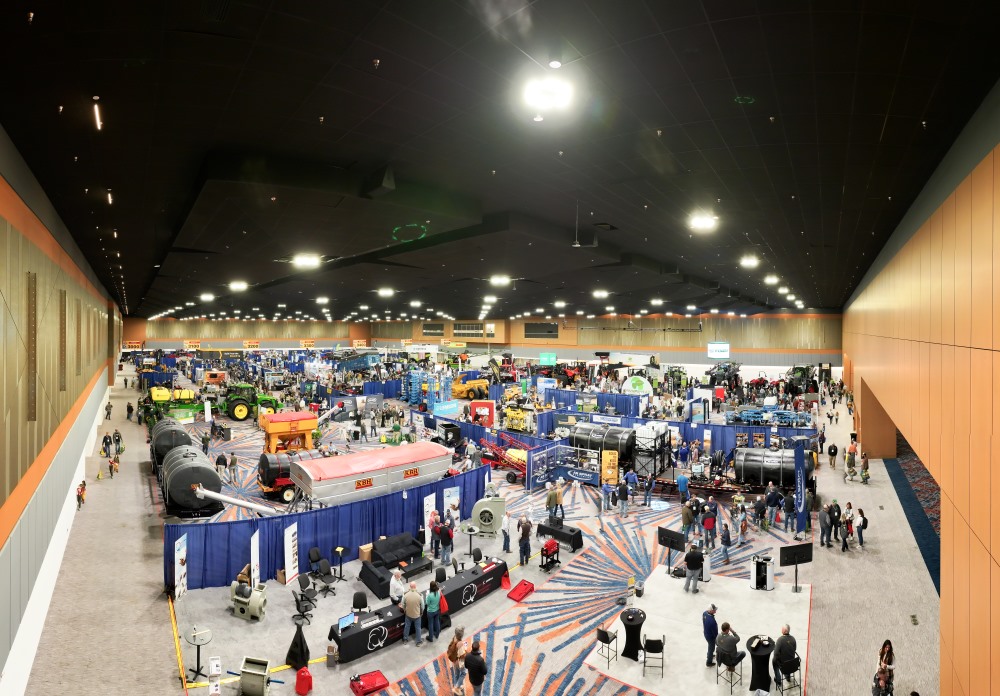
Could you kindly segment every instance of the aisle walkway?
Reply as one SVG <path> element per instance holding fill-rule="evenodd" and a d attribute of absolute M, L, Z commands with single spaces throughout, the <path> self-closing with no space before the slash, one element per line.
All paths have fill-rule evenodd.
<path fill-rule="evenodd" d="M 95 453 L 87 458 L 86 471 L 88 490 L 86 506 L 76 515 L 26 693 L 32 696 L 56 694 L 100 694 L 104 696 L 181 693 L 167 603 L 163 593 L 162 570 L 162 522 L 151 502 L 150 479 L 138 464 L 149 460 L 144 428 L 125 420 L 125 406 L 129 400 L 135 405 L 138 393 L 131 388 L 133 370 L 119 374 L 110 396 L 114 407 L 111 421 L 101 421 L 97 449 L 104 432 L 120 428 L 126 447 L 116 478 L 96 480 L 98 466 L 107 476 L 107 460 Z M 130 389 L 124 390 L 121 377 L 129 377 Z"/>

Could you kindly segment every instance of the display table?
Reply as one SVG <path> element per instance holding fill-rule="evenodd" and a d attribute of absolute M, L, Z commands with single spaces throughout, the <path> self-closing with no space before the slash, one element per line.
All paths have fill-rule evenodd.
<path fill-rule="evenodd" d="M 578 528 L 565 525 L 561 526 L 553 526 L 543 522 L 537 524 L 536 532 L 536 536 L 548 536 L 553 538 L 562 543 L 566 543 L 570 546 L 571 550 L 575 552 L 583 547 L 583 540 L 582 531 Z"/>
<path fill-rule="evenodd" d="M 766 692 L 770 692 L 771 680 L 770 657 L 775 648 L 775 642 L 767 636 L 755 636 L 748 639 L 746 643 L 747 652 L 751 659 L 752 670 L 749 690 L 753 691 L 758 689 Z M 751 644 L 757 638 L 761 638 L 756 647 L 752 649 Z"/>
<path fill-rule="evenodd" d="M 626 638 L 624 647 L 621 653 L 621 657 L 638 661 L 641 648 L 641 637 L 642 627 L 646 619 L 646 613 L 640 609 L 627 609 L 621 613 L 620 618 L 624 626 Z"/>
<path fill-rule="evenodd" d="M 196 680 L 200 676 L 208 677 L 202 670 L 201 655 L 201 647 L 211 642 L 212 638 L 212 633 L 210 629 L 199 629 L 195 626 L 192 630 L 184 633 L 185 640 L 191 645 L 196 647 L 196 667 L 189 670 L 192 674 L 192 680 Z"/>
<path fill-rule="evenodd" d="M 327 639 L 337 643 L 340 663 L 350 662 L 401 640 L 404 623 L 404 613 L 393 603 L 378 610 L 360 614 L 357 623 L 340 631 L 337 625 L 331 626 Z M 503 560 L 485 559 L 483 562 L 461 572 L 442 583 L 439 589 L 445 598 L 449 608 L 448 614 L 442 617 L 442 628 L 445 619 L 482 598 L 500 587 L 502 579 L 509 572 L 506 564 Z M 422 625 L 426 631 L 426 611 Z"/>

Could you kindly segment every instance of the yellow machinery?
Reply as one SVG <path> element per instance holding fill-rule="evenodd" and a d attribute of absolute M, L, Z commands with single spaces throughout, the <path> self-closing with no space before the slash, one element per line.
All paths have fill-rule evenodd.
<path fill-rule="evenodd" d="M 156 386 L 149 389 L 149 394 L 152 401 L 159 404 L 172 401 L 178 403 L 193 403 L 197 400 L 194 391 L 189 389 L 174 389 L 171 393 L 171 390 L 165 387 Z"/>
<path fill-rule="evenodd" d="M 265 434 L 265 441 L 264 452 L 272 454 L 285 451 L 309 450 L 313 448 L 313 432 L 318 426 L 318 420 L 317 415 L 309 411 L 297 412 L 263 413 L 259 414 L 259 424 Z"/>
<path fill-rule="evenodd" d="M 467 379 L 461 382 L 456 380 L 452 382 L 451 393 L 452 398 L 466 398 L 471 400 L 488 398 L 489 388 L 489 381 L 484 379 Z"/>
<path fill-rule="evenodd" d="M 504 409 L 504 427 L 506 430 L 530 433 L 534 433 L 536 429 L 536 416 L 535 411 L 514 406 L 509 406 Z"/>

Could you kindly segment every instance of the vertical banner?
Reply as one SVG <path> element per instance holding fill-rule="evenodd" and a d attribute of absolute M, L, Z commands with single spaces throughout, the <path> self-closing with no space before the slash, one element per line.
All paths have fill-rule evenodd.
<path fill-rule="evenodd" d="M 712 430 L 709 428 L 705 428 L 703 431 L 703 441 L 702 452 L 706 455 L 711 455 L 712 435 Z"/>
<path fill-rule="evenodd" d="M 211 407 L 211 403 L 208 399 L 204 402 L 205 412 L 205 420 L 206 424 L 212 422 Z"/>
<path fill-rule="evenodd" d="M 435 508 L 436 500 L 436 495 L 432 493 L 424 497 L 423 507 L 425 532 L 424 535 L 424 543 L 428 545 L 431 541 L 431 531 L 428 526 L 431 513 Z"/>
<path fill-rule="evenodd" d="M 796 494 L 795 500 L 797 515 L 796 530 L 796 534 L 802 534 L 806 529 L 808 517 L 810 513 L 806 507 L 806 474 L 804 450 L 803 444 L 801 442 L 796 445 L 794 451 Z"/>
<path fill-rule="evenodd" d="M 284 529 L 284 555 L 285 563 L 286 585 L 290 584 L 299 576 L 299 564 L 297 530 L 297 523 L 293 523 Z"/>
<path fill-rule="evenodd" d="M 445 511 L 452 509 L 453 516 L 456 516 L 456 521 L 461 518 L 461 514 L 458 508 L 460 505 L 460 487 L 452 487 L 443 490 L 444 509 L 441 511 L 442 521 L 445 516 Z"/>
<path fill-rule="evenodd" d="M 259 535 L 259 530 L 253 533 L 250 542 L 250 564 L 251 586 L 256 587 L 260 582 L 260 558 Z"/>
<path fill-rule="evenodd" d="M 188 586 L 187 579 L 187 535 L 185 534 L 175 541 L 174 548 L 175 580 L 174 599 L 178 601 L 187 591 Z"/>
<path fill-rule="evenodd" d="M 602 456 L 602 469 L 601 478 L 603 482 L 609 482 L 613 485 L 618 483 L 619 475 L 619 467 L 618 452 L 613 450 L 603 450 L 601 454 Z"/>

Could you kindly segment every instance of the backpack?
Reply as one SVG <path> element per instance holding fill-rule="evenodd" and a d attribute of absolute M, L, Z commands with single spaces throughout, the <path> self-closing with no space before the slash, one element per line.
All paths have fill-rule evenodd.
<path fill-rule="evenodd" d="M 867 529 L 868 525 L 868 518 L 864 516 L 861 527 L 863 529 Z"/>

